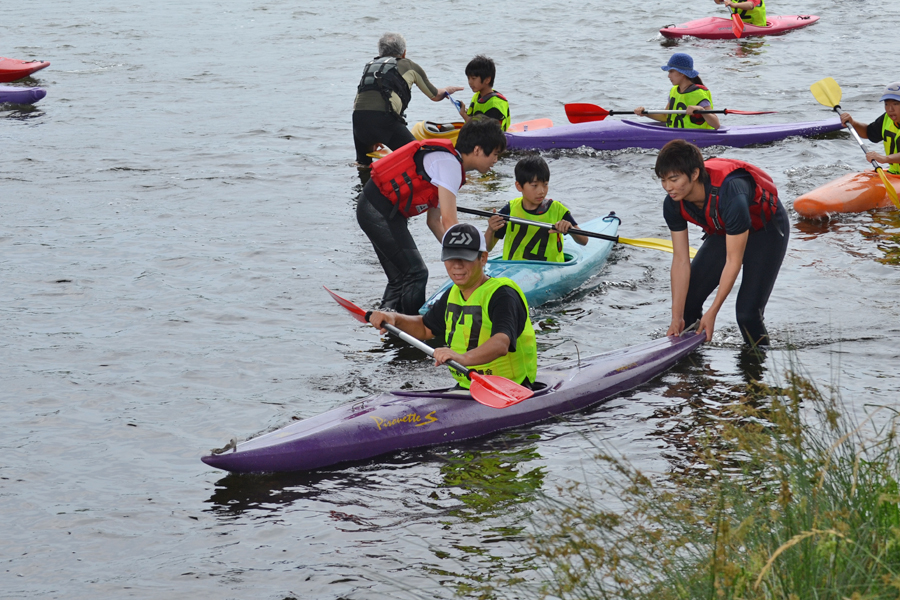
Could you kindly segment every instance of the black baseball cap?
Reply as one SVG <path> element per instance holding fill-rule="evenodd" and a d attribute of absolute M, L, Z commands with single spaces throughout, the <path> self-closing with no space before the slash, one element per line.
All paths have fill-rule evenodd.
<path fill-rule="evenodd" d="M 456 224 L 447 229 L 443 238 L 441 260 L 445 261 L 453 259 L 459 259 L 467 261 L 473 261 L 477 260 L 479 252 L 486 252 L 486 245 L 484 237 L 477 228 L 469 224 Z"/>

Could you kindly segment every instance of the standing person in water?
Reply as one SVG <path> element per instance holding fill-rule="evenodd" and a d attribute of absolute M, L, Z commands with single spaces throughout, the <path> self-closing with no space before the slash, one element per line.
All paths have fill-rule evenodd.
<path fill-rule="evenodd" d="M 648 117 L 661 122 L 665 122 L 668 127 L 677 128 L 692 128 L 717 129 L 721 126 L 716 114 L 695 114 L 695 110 L 713 110 L 713 105 L 710 91 L 704 85 L 698 73 L 693 67 L 693 59 L 686 53 L 675 53 L 670 58 L 667 65 L 660 67 L 664 71 L 668 71 L 668 77 L 673 86 L 670 91 L 666 110 L 687 110 L 687 115 L 644 115 L 645 108 L 641 105 L 634 110 L 635 114 Z"/>
<path fill-rule="evenodd" d="M 373 160 L 367 155 L 381 144 L 395 150 L 416 139 L 406 127 L 405 111 L 411 99 L 411 89 L 414 84 L 435 103 L 464 88 L 455 86 L 436 88 L 430 81 L 422 68 L 406 57 L 406 41 L 402 35 L 395 33 L 385 33 L 378 42 L 378 56 L 366 64 L 354 102 L 352 120 L 357 163 L 367 167 Z"/>
<path fill-rule="evenodd" d="M 884 142 L 884 154 L 880 154 L 876 151 L 870 151 L 866 153 L 866 160 L 889 164 L 888 172 L 893 174 L 900 175 L 900 81 L 888 85 L 880 99 L 884 104 L 885 112 L 873 121 L 867 124 L 856 121 L 848 112 L 840 115 L 842 125 L 850 124 L 860 136 L 866 138 L 872 142 Z"/>
<path fill-rule="evenodd" d="M 357 206 L 357 221 L 370 240 L 388 280 L 379 309 L 415 315 L 424 304 L 428 270 L 408 229 L 408 218 L 425 213 L 427 225 L 439 243 L 448 228 L 457 223 L 456 194 L 465 181 L 465 172 L 471 170 L 487 173 L 496 162 L 500 153 L 506 149 L 506 139 L 498 121 L 479 116 L 461 127 L 455 148 L 450 140 L 432 139 L 412 142 L 373 163 L 370 179 L 359 196 Z"/>
<path fill-rule="evenodd" d="M 728 0 L 714 0 L 716 4 L 723 4 L 729 8 L 733 14 L 737 14 L 745 24 L 749 24 L 760 27 L 767 27 L 765 0 L 744 0 L 740 1 Z"/>
<path fill-rule="evenodd" d="M 698 332 L 705 332 L 708 341 L 712 339 L 717 315 L 743 268 L 743 275 L 736 303 L 737 323 L 745 342 L 755 347 L 769 345 L 769 336 L 764 324 L 764 312 L 787 249 L 790 225 L 786 210 L 778 198 L 776 188 L 770 176 L 761 169 L 743 161 L 717 158 L 704 161 L 699 148 L 683 140 L 671 140 L 660 150 L 654 170 L 667 194 L 663 206 L 663 214 L 671 233 L 674 251 L 671 272 L 672 317 L 667 335 L 679 335 L 688 324 L 699 320 Z M 692 261 L 689 254 L 688 221 L 698 225 L 705 231 L 703 243 Z M 704 301 L 718 287 L 715 297 L 707 311 L 703 311 Z"/>

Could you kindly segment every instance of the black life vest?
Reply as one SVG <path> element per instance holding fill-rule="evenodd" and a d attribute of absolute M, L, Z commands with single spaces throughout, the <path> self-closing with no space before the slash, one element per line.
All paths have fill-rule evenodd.
<path fill-rule="evenodd" d="M 397 57 L 377 57 L 365 65 L 362 77 L 358 86 L 357 93 L 372 91 L 378 91 L 385 100 L 386 111 L 405 123 L 405 111 L 411 99 L 411 91 L 409 85 L 400 74 L 397 65 Z M 391 99 L 391 92 L 398 94 L 401 101 L 402 107 L 399 115 L 394 111 Z"/>
<path fill-rule="evenodd" d="M 773 180 L 765 171 L 749 163 L 740 160 L 715 158 L 704 162 L 704 166 L 709 174 L 712 187 L 704 211 L 704 222 L 699 221 L 688 213 L 685 207 L 685 201 L 680 202 L 680 211 L 683 218 L 702 227 L 707 234 L 724 235 L 726 231 L 719 211 L 720 189 L 726 177 L 735 171 L 744 170 L 754 179 L 755 191 L 749 207 L 752 229 L 756 231 L 764 228 L 766 221 L 771 220 L 778 206 L 778 193 Z"/>

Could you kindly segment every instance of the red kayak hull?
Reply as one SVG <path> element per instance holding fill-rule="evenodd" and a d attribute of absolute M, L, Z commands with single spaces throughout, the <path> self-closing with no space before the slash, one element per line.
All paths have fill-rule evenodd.
<path fill-rule="evenodd" d="M 706 17 L 677 25 L 669 25 L 659 30 L 664 37 L 671 38 L 678 38 L 689 36 L 704 39 L 735 39 L 731 19 L 720 17 Z M 794 15 L 782 16 L 772 15 L 767 18 L 767 27 L 760 27 L 746 23 L 741 38 L 768 35 L 778 35 L 796 29 L 811 25 L 818 21 L 819 17 L 814 15 Z"/>
<path fill-rule="evenodd" d="M 0 57 L 0 82 L 11 82 L 28 76 L 50 65 L 49 61 L 29 61 Z"/>

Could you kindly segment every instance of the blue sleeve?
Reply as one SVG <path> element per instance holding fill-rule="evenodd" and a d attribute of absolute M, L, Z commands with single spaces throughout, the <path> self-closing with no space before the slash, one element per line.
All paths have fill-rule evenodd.
<path fill-rule="evenodd" d="M 674 201 L 667 195 L 664 201 L 663 208 L 664 218 L 670 231 L 683 231 L 687 229 L 687 222 L 681 214 L 680 208 L 676 202 Z"/>
<path fill-rule="evenodd" d="M 755 190 L 755 184 L 751 176 L 743 170 L 728 176 L 723 183 L 720 193 L 719 211 L 721 220 L 724 225 L 727 235 L 737 235 L 749 230 L 751 226 L 751 219 L 749 211 L 749 207 L 753 199 Z"/>

